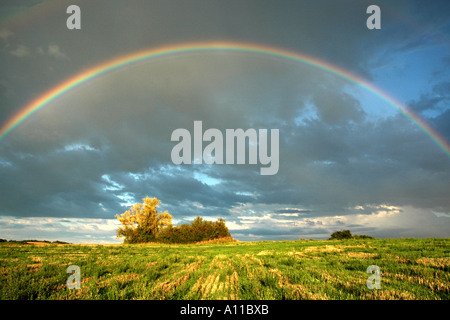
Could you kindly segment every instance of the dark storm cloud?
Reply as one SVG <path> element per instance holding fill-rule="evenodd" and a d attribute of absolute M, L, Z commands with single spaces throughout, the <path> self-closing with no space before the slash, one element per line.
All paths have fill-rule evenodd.
<path fill-rule="evenodd" d="M 331 61 L 343 67 L 369 75 L 368 71 L 362 68 L 374 53 L 389 44 L 401 42 L 406 34 L 381 30 L 378 34 L 370 34 L 365 26 L 366 15 L 365 11 L 370 1 L 333 1 L 291 2 L 268 1 L 260 2 L 236 0 L 232 1 L 170 1 L 166 2 L 130 1 L 126 7 L 119 1 L 77 1 L 82 11 L 82 30 L 78 32 L 69 31 L 65 26 L 66 15 L 65 10 L 70 1 L 50 1 L 29 7 L 29 19 L 19 16 L 5 21 L 1 28 L 12 33 L 8 38 L 8 46 L 1 49 L 2 61 L 9 61 L 2 66 L 5 83 L 13 84 L 17 106 L 12 99 L 5 107 L 10 112 L 26 103 L 30 98 L 82 69 L 95 65 L 108 59 L 144 48 L 154 47 L 166 44 L 195 41 L 226 40 L 261 43 L 289 48 Z M 383 23 L 395 26 L 394 30 L 405 30 L 394 25 L 398 18 L 395 14 L 400 13 L 407 16 L 412 9 L 403 2 L 388 2 L 383 12 Z M 29 57 L 12 57 L 11 52 L 19 48 L 28 53 Z M 58 59 L 48 53 L 55 47 L 68 59 Z M 18 81 L 13 75 L 23 74 L 27 77 Z M 376 41 L 365 41 L 369 35 L 374 36 Z M 26 97 L 17 93 L 29 92 Z M 4 4 L 5 11 L 11 8 Z"/>
<path fill-rule="evenodd" d="M 446 80 L 436 84 L 432 87 L 430 92 L 421 95 L 418 99 L 411 102 L 408 105 L 410 108 L 418 112 L 429 111 L 445 111 L 448 107 L 450 100 L 450 81 Z"/>
<path fill-rule="evenodd" d="M 331 91 L 329 95 L 321 95 L 314 97 L 312 102 L 316 107 L 321 120 L 330 125 L 338 124 L 344 124 L 350 121 L 359 122 L 364 118 L 364 113 L 358 101 L 350 95 Z"/>
<path fill-rule="evenodd" d="M 287 213 L 303 214 L 307 213 L 306 214 L 311 212 L 311 210 L 301 209 L 292 208 L 289 208 L 285 209 L 279 209 L 274 212 L 277 213 L 282 213 L 280 214 Z"/>
<path fill-rule="evenodd" d="M 354 87 L 340 78 L 306 67 L 266 58 L 232 54 L 203 54 L 174 57 L 135 65 L 91 81 L 64 95 L 37 113 L 0 143 L 0 215 L 14 217 L 111 218 L 147 195 L 162 199 L 161 209 L 170 211 L 179 222 L 200 215 L 212 218 L 225 217 L 242 237 L 294 238 L 303 235 L 325 236 L 346 224 L 362 231 L 376 231 L 351 217 L 358 206 L 365 208 L 355 212 L 364 215 L 386 211 L 407 219 L 395 209 L 375 208 L 368 205 L 389 204 L 445 213 L 450 211 L 449 194 L 449 159 L 409 120 L 398 114 L 372 119 L 367 106 L 354 95 Z M 423 23 L 434 17 L 437 24 L 448 18 L 431 6 L 419 11 L 416 2 L 381 2 L 383 29 L 372 32 L 365 28 L 367 1 L 258 2 L 240 1 L 129 1 L 125 7 L 121 1 L 77 1 L 82 10 L 82 30 L 72 33 L 65 28 L 67 2 L 39 4 L 29 10 L 35 12 L 47 7 L 45 22 L 28 25 L 26 19 L 18 23 L 6 22 L 0 26 L 0 117 L 6 119 L 45 91 L 71 76 L 108 59 L 142 49 L 174 43 L 217 40 L 250 42 L 291 49 L 324 59 L 360 75 L 373 78 L 371 66 L 388 65 L 392 57 L 437 44 L 438 37 L 429 38 L 425 28 L 418 34 L 402 26 L 411 14 Z M 280 132 L 280 169 L 276 176 L 260 176 L 258 165 L 173 166 L 170 158 L 172 130 L 185 127 L 192 133 L 194 120 L 203 120 L 204 130 L 211 128 L 278 128 Z M 409 100 L 413 110 L 424 113 L 437 130 L 449 138 L 448 79 L 442 72 L 437 81 Z M 437 219 L 429 223 L 437 230 Z M 414 27 L 414 20 L 407 20 L 408 26 Z M 12 226 L 21 225 L 13 218 Z"/>
<path fill-rule="evenodd" d="M 447 110 L 443 112 L 438 116 L 433 119 L 429 120 L 433 125 L 434 128 L 437 128 L 438 132 L 448 141 L 450 140 L 450 126 L 448 126 L 448 123 L 450 123 L 450 109 L 447 109 Z"/>
<path fill-rule="evenodd" d="M 440 81 L 433 85 L 428 92 L 421 94 L 419 98 L 412 101 L 408 104 L 410 108 L 419 113 L 427 119 L 434 129 L 448 141 L 450 140 L 449 114 L 450 112 L 450 82 L 447 78 L 446 80 Z"/>
<path fill-rule="evenodd" d="M 264 79 L 276 69 L 272 63 L 246 64 L 240 63 L 241 58 L 223 62 L 214 61 L 216 72 L 221 64 L 219 75 L 205 77 L 210 66 L 204 59 L 187 58 L 191 66 L 183 71 L 188 75 L 180 79 L 180 72 L 170 68 L 166 75 L 168 86 L 146 81 L 145 74 L 163 74 L 164 64 L 116 74 L 98 84 L 83 88 L 38 114 L 11 141 L 17 140 L 15 152 L 21 149 L 21 154 L 4 159 L 18 168 L 12 176 L 23 175 L 18 181 L 33 186 L 44 180 L 45 185 L 33 192 L 45 205 L 34 206 L 31 211 L 25 200 L 22 214 L 86 216 L 91 217 L 105 216 L 104 207 L 115 214 L 121 208 L 116 203 L 124 193 L 132 200 L 138 201 L 148 194 L 159 197 L 173 209 L 187 201 L 200 203 L 204 208 L 183 209 L 183 214 L 198 213 L 212 215 L 219 210 L 225 216 L 228 209 L 243 202 L 273 204 L 280 203 L 307 206 L 322 206 L 316 215 L 328 215 L 334 211 L 344 212 L 348 206 L 385 201 L 402 205 L 410 203 L 440 208 L 448 206 L 443 187 L 447 177 L 445 162 L 440 158 L 426 156 L 409 159 L 419 146 L 432 154 L 437 153 L 433 146 L 405 119 L 398 116 L 376 123 L 367 122 L 358 103 L 349 99 L 348 93 L 339 94 L 339 85 L 325 86 L 322 74 L 315 80 L 314 74 L 294 72 L 300 79 L 291 97 L 285 95 L 279 109 L 273 106 L 280 102 L 272 100 L 278 84 L 285 85 L 280 76 L 254 81 L 246 75 L 246 91 L 240 90 L 245 82 L 227 83 L 224 79 L 240 79 L 236 75 L 245 75 L 256 71 Z M 202 119 L 206 128 L 220 124 L 219 128 L 249 127 L 248 120 L 252 119 L 264 128 L 285 121 L 284 113 L 296 114 L 307 103 L 312 104 L 318 111 L 315 119 L 303 121 L 300 125 L 291 119 L 280 127 L 281 136 L 285 137 L 280 147 L 281 166 L 278 175 L 263 177 L 255 175 L 255 166 L 221 166 L 205 167 L 210 176 L 223 181 L 217 185 L 209 186 L 194 178 L 194 171 L 202 168 L 185 166 L 180 171 L 170 168 L 170 151 L 174 144 L 169 141 L 171 131 L 178 127 L 184 127 L 192 132 L 193 120 Z M 310 99 L 311 85 L 303 85 L 301 75 L 307 75 L 309 83 L 322 80 L 323 91 L 318 91 L 312 96 L 328 95 L 326 99 Z M 207 94 L 199 95 L 206 78 L 209 84 L 219 83 L 227 89 L 217 86 Z M 121 187 L 117 190 L 109 190 L 106 197 L 104 174 Z M 342 112 L 332 117 L 326 112 L 337 112 L 330 107 L 334 101 L 343 108 Z M 98 96 L 92 93 L 106 90 L 113 86 L 116 92 Z M 27 187 L 16 183 L 15 196 Z M 143 93 L 149 90 L 155 93 L 145 100 Z M 11 198 L 11 209 L 20 210 L 20 206 L 12 207 L 17 199 Z M 229 68 L 235 63 L 239 64 L 240 72 Z M 284 71 L 287 79 L 294 79 L 292 72 Z M 182 65 L 186 59 L 181 59 L 170 66 Z M 434 180 L 438 174 L 443 177 L 437 185 Z M 181 98 L 173 99 L 172 92 L 177 92 Z M 224 114 L 218 123 L 217 113 Z M 218 97 L 227 103 L 216 103 Z M 246 108 L 233 108 L 237 103 Z M 262 109 L 267 117 L 259 117 Z M 129 174 L 139 174 L 138 180 Z M 307 102 L 299 103 L 304 95 Z M 126 85 L 119 85 L 119 78 Z"/>

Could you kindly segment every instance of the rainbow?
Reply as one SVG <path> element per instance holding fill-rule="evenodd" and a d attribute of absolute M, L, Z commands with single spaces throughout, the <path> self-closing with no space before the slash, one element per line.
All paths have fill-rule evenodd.
<path fill-rule="evenodd" d="M 298 64 L 302 64 L 334 75 L 358 86 L 368 91 L 396 109 L 419 127 L 446 155 L 450 157 L 450 145 L 445 139 L 420 117 L 401 103 L 366 80 L 330 63 L 296 52 L 265 46 L 245 43 L 223 42 L 207 42 L 205 43 L 190 43 L 165 46 L 139 51 L 122 56 L 97 65 L 70 78 L 46 92 L 20 110 L 0 128 L 0 141 L 2 140 L 28 118 L 42 108 L 71 90 L 96 78 L 121 68 L 136 64 L 144 61 L 192 53 L 204 53 L 225 52 L 250 54 L 268 57 Z"/>

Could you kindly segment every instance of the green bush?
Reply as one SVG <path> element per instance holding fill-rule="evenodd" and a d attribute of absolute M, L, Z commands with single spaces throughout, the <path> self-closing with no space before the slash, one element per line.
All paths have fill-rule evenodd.
<path fill-rule="evenodd" d="M 345 230 L 341 231 L 337 231 L 331 234 L 331 238 L 330 236 L 329 240 L 335 240 L 350 239 L 352 238 L 352 234 L 351 234 L 350 230 Z"/>
<path fill-rule="evenodd" d="M 352 235 L 350 231 L 351 230 L 345 230 L 341 231 L 337 231 L 331 234 L 331 238 L 330 236 L 329 240 L 333 240 L 352 239 L 373 239 L 373 237 L 366 235 Z"/>
<path fill-rule="evenodd" d="M 223 219 L 219 219 L 214 222 L 205 220 L 198 216 L 194 221 L 189 224 L 184 224 L 177 226 L 169 226 L 161 230 L 158 234 L 156 239 L 158 242 L 169 243 L 191 243 L 222 238 L 231 236 L 227 228 Z"/>
<path fill-rule="evenodd" d="M 367 235 L 353 235 L 353 239 L 373 239 L 375 238 Z"/>

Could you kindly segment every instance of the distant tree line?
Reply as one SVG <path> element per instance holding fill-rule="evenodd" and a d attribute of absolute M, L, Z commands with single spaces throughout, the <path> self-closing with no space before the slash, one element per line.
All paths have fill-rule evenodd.
<path fill-rule="evenodd" d="M 4 242 L 13 243 L 18 243 L 23 244 L 34 243 L 38 242 L 52 244 L 71 244 L 68 242 L 63 241 L 55 240 L 57 241 L 39 240 L 14 240 L 0 239 L 0 243 Z"/>
<path fill-rule="evenodd" d="M 135 204 L 122 214 L 116 216 L 119 221 L 122 225 L 117 231 L 117 237 L 124 237 L 124 243 L 141 243 L 150 242 L 173 243 L 192 243 L 223 238 L 231 237 L 223 219 L 219 219 L 214 222 L 205 220 L 198 216 L 192 223 L 176 226 L 172 226 L 172 216 L 166 211 L 161 213 L 156 209 L 160 203 L 160 199 L 147 197 L 143 199 L 143 203 L 139 203 Z"/>

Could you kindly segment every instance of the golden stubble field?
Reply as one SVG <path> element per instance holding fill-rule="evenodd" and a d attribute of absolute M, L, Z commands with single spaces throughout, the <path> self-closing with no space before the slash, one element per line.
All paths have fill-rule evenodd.
<path fill-rule="evenodd" d="M 450 239 L 360 239 L 356 240 L 316 240 L 245 242 L 238 241 L 184 245 L 140 244 L 136 245 L 89 245 L 30 243 L 0 243 L 0 277 L 1 299 L 127 299 L 235 300 L 334 299 L 407 299 L 448 300 L 450 296 Z M 80 288 L 69 289 L 67 283 L 69 276 L 67 269 L 71 264 L 79 267 Z M 375 266 L 380 270 L 379 279 L 380 288 L 368 288 L 368 282 L 375 284 L 376 273 L 367 273 L 368 266 Z"/>

